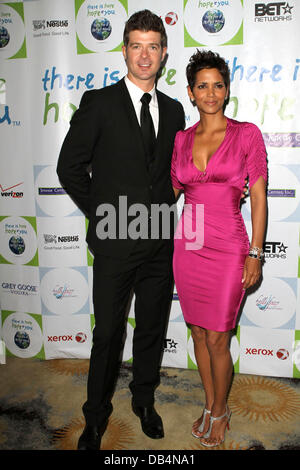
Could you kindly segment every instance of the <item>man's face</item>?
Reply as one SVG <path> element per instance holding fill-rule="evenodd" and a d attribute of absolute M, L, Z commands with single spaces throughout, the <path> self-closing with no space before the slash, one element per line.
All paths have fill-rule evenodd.
<path fill-rule="evenodd" d="M 158 32 L 150 31 L 146 32 L 138 30 L 134 30 L 129 33 L 129 41 L 127 47 L 123 46 L 122 50 L 128 69 L 128 78 L 134 83 L 145 91 L 149 91 L 153 86 L 155 81 L 156 75 L 165 56 L 167 48 L 161 48 L 161 34 Z"/>

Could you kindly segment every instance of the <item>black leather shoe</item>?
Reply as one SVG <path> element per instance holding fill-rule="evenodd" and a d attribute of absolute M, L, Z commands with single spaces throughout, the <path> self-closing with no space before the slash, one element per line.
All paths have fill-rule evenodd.
<path fill-rule="evenodd" d="M 102 435 L 103 435 L 105 431 L 107 426 L 107 421 L 105 424 L 101 426 L 87 425 L 85 426 L 84 430 L 79 439 L 77 449 L 80 450 L 99 450 L 100 448 Z"/>
<path fill-rule="evenodd" d="M 153 406 L 145 407 L 135 406 L 132 401 L 132 409 L 135 414 L 140 418 L 143 432 L 149 437 L 153 439 L 160 439 L 164 437 L 164 433 L 162 420 L 155 410 Z"/>

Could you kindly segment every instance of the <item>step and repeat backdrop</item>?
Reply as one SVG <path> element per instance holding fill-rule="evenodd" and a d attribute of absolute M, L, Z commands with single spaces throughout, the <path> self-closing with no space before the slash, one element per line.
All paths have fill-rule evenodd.
<path fill-rule="evenodd" d="M 126 70 L 121 50 L 124 22 L 134 12 L 148 7 L 162 18 L 168 35 L 168 59 L 158 84 L 159 89 L 183 104 L 188 127 L 199 119 L 187 96 L 185 70 L 188 60 L 198 47 L 218 52 L 228 61 L 231 72 L 231 99 L 226 111 L 228 117 L 257 124 L 263 133 L 268 153 L 269 171 L 268 200 L 268 227 L 265 246 L 266 260 L 263 269 L 263 280 L 258 289 L 247 297 L 230 347 L 236 372 L 300 378 L 300 305 L 299 274 L 300 172 L 300 4 L 297 0 L 266 2 L 251 0 L 50 0 L 26 0 L 22 1 L 0 1 L 0 251 L 1 341 L 0 362 L 4 363 L 7 354 L 23 358 L 89 358 L 94 320 L 91 296 L 93 258 L 85 242 L 87 221 L 61 187 L 56 174 L 56 165 L 61 145 L 69 127 L 70 118 L 78 106 L 84 91 L 109 86 L 122 78 Z M 190 332 L 183 319 L 175 287 L 169 324 L 164 344 L 163 365 L 182 368 L 196 368 Z M 135 324 L 133 307 L 130 308 L 123 361 L 131 361 L 132 352 L 131 343 Z M 252 229 L 249 197 L 241 208 L 249 235 Z M 183 203 L 182 198 L 177 205 L 179 213 Z"/>

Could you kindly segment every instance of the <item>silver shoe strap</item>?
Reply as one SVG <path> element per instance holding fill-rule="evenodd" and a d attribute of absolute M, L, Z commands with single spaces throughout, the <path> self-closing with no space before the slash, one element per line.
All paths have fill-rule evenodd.
<path fill-rule="evenodd" d="M 213 418 L 212 414 L 210 418 L 212 422 L 217 421 L 215 420 L 219 420 L 225 417 L 228 417 L 229 418 L 228 408 L 226 406 L 226 411 L 222 416 L 214 417 Z"/>
<path fill-rule="evenodd" d="M 211 414 L 211 410 L 206 410 L 208 409 L 204 408 L 202 420 L 201 424 L 199 426 L 197 431 L 199 432 L 203 432 L 205 423 L 206 416 L 207 414 Z"/>

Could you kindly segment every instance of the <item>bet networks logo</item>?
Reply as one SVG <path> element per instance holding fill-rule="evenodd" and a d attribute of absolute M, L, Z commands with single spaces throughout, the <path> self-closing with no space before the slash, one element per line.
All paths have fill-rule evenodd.
<path fill-rule="evenodd" d="M 174 339 L 164 339 L 164 352 L 173 353 L 177 354 L 177 350 L 176 346 L 179 344 L 175 342 Z"/>
<path fill-rule="evenodd" d="M 265 258 L 272 259 L 286 259 L 287 257 L 287 252 L 288 246 L 284 244 L 285 243 L 279 241 L 275 242 L 265 241 L 264 246 Z"/>
<path fill-rule="evenodd" d="M 288 4 L 288 2 L 271 2 L 269 3 L 259 3 L 255 4 L 255 19 L 254 17 L 255 22 L 271 22 L 269 21 L 277 22 L 292 21 L 292 9 L 295 7 Z"/>

